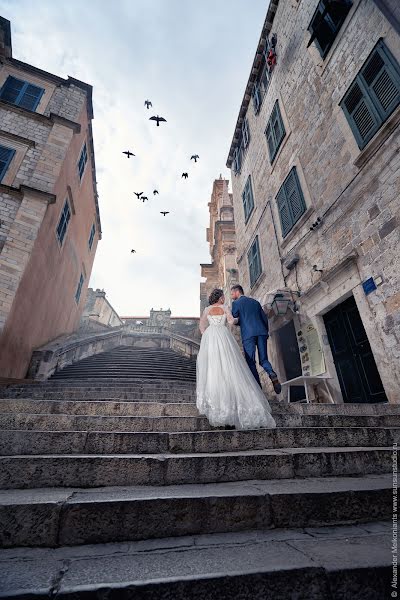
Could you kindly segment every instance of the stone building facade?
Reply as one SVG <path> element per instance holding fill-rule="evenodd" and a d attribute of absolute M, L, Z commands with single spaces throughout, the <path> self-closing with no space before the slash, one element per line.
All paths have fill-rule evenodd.
<path fill-rule="evenodd" d="M 96 326 L 107 328 L 122 326 L 123 322 L 107 298 L 104 290 L 88 288 L 85 307 L 81 319 L 81 328 L 89 328 Z"/>
<path fill-rule="evenodd" d="M 271 328 L 270 355 L 283 381 L 301 375 L 320 375 L 326 378 L 335 402 L 400 402 L 400 39 L 399 35 L 400 5 L 394 1 L 352 0 L 306 0 L 294 1 L 272 0 L 263 28 L 240 110 L 227 163 L 232 173 L 233 204 L 235 215 L 239 278 L 248 294 L 258 299 L 269 309 Z M 276 318 L 272 304 L 278 293 L 287 301 L 287 313 Z M 314 386 L 314 399 L 326 401 L 323 385 L 318 384 Z"/>
<path fill-rule="evenodd" d="M 93 117 L 91 86 L 72 78 L 64 79 L 13 58 L 11 46 L 11 30 L 9 21 L 0 17 L 0 375 L 8 377 L 25 377 L 33 350 L 63 334 L 71 333 L 77 328 L 85 302 L 86 291 L 101 230 L 97 193 L 91 121 Z"/>
<path fill-rule="evenodd" d="M 237 282 L 237 273 L 235 224 L 232 194 L 228 191 L 229 181 L 221 177 L 213 182 L 211 198 L 208 204 L 210 215 L 210 225 L 207 229 L 207 240 L 209 245 L 212 262 L 208 264 L 201 264 L 201 276 L 206 279 L 200 285 L 200 313 L 208 304 L 208 298 L 213 289 L 222 287 L 228 301 L 230 297 L 230 287 Z"/>
<path fill-rule="evenodd" d="M 121 319 L 125 325 L 130 325 L 135 330 L 143 330 L 162 327 L 170 330 L 174 333 L 194 340 L 198 340 L 200 336 L 199 331 L 199 317 L 177 317 L 173 316 L 171 310 L 156 309 L 152 308 L 149 316 L 122 316 Z"/>

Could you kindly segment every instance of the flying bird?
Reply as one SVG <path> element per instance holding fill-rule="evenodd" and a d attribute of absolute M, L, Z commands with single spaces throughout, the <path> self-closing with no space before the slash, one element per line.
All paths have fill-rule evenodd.
<path fill-rule="evenodd" d="M 142 196 L 143 192 L 138 193 L 134 192 L 134 193 L 137 197 L 139 200 L 141 196 Z"/>
<path fill-rule="evenodd" d="M 132 249 L 131 252 L 132 253 L 136 253 L 136 250 Z"/>
<path fill-rule="evenodd" d="M 157 115 L 158 116 L 153 116 L 149 118 L 149 120 L 153 120 L 157 122 L 157 126 L 159 126 L 159 123 L 162 122 L 166 122 L 166 119 Z"/>
<path fill-rule="evenodd" d="M 160 211 L 160 215 L 161 214 L 165 217 L 168 213 L 169 215 L 169 211 Z"/>
<path fill-rule="evenodd" d="M 186 178 L 188 178 L 188 174 L 189 173 L 186 172 L 182 173 L 181 179 L 182 178 L 188 179 Z"/>
<path fill-rule="evenodd" d="M 124 153 L 127 157 L 128 158 L 132 157 L 130 156 L 135 156 L 135 154 L 134 154 L 128 150 L 129 151 L 123 151 L 123 155 Z"/>
<path fill-rule="evenodd" d="M 145 100 L 144 104 L 147 108 L 148 110 L 151 106 L 152 108 L 152 102 L 149 100 Z"/>
<path fill-rule="evenodd" d="M 158 190 L 155 189 L 153 192 L 153 195 L 158 195 L 159 194 Z"/>
<path fill-rule="evenodd" d="M 139 199 L 142 200 L 144 202 L 148 200 L 148 197 L 144 196 L 143 196 Z"/>
<path fill-rule="evenodd" d="M 200 158 L 199 155 L 195 154 L 197 155 L 192 155 L 190 160 L 194 159 L 194 160 L 196 163 L 199 158 Z"/>

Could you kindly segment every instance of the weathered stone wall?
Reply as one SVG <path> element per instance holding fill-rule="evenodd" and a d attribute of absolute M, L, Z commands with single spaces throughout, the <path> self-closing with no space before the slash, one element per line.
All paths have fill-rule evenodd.
<path fill-rule="evenodd" d="M 304 315 L 315 320 L 322 340 L 327 340 L 322 315 L 351 293 L 355 297 L 389 400 L 400 401 L 400 263 L 399 259 L 400 181 L 400 112 L 399 108 L 364 149 L 360 151 L 339 103 L 380 37 L 400 63 L 400 39 L 371 0 L 356 0 L 332 47 L 324 61 L 313 44 L 307 48 L 310 35 L 307 29 L 315 8 L 315 1 L 304 0 L 300 3 L 280 1 L 273 24 L 273 31 L 277 33 L 277 64 L 259 114 L 255 115 L 251 102 L 247 111 L 251 139 L 240 174 L 232 176 L 240 278 L 247 292 L 263 302 L 268 291 L 285 285 L 303 291 L 302 310 Z M 283 240 L 275 197 L 292 166 L 296 166 L 307 207 L 306 213 Z M 264 129 L 277 99 L 286 130 L 286 136 L 271 166 Z M 328 287 L 321 288 L 316 301 L 315 283 L 337 267 L 353 252 L 357 276 L 351 271 L 338 288 L 333 278 Z M 250 291 L 247 252 L 255 236 L 259 236 L 264 273 Z M 249 173 L 252 177 L 255 211 L 245 225 L 241 195 Z M 362 293 L 361 282 L 371 276 L 383 276 L 383 285 L 367 297 Z M 326 346 L 328 369 L 333 378 L 332 387 L 338 402 L 341 396 L 334 366 Z M 282 265 L 296 253 L 301 257 L 296 270 L 290 272 Z M 323 220 L 322 226 L 314 231 L 309 228 L 319 215 Z M 272 338 L 271 351 L 273 359 L 280 364 Z M 315 263 L 322 273 L 312 270 Z"/>

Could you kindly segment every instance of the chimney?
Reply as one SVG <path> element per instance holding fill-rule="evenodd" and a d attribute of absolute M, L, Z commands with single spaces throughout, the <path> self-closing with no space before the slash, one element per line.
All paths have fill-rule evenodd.
<path fill-rule="evenodd" d="M 7 58 L 12 58 L 11 30 L 10 21 L 0 16 L 0 58 L 4 57 Z"/>

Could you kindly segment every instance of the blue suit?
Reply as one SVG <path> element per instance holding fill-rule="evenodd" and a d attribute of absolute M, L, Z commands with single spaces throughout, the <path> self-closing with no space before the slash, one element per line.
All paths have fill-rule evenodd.
<path fill-rule="evenodd" d="M 255 361 L 256 347 L 258 351 L 259 362 L 270 377 L 277 377 L 271 364 L 268 359 L 267 348 L 267 341 L 269 334 L 268 319 L 260 303 L 254 299 L 244 296 L 242 296 L 232 303 L 232 314 L 234 318 L 239 318 L 238 326 L 240 324 L 242 341 L 246 360 L 248 365 L 260 387 L 261 385 Z"/>

